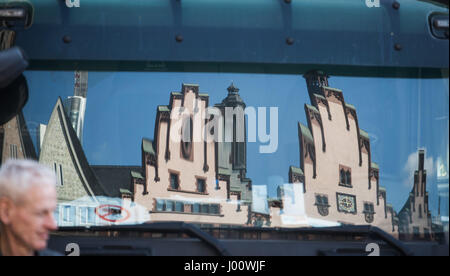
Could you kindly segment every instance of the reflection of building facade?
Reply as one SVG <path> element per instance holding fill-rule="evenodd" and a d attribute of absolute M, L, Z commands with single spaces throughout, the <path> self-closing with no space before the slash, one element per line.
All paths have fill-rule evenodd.
<path fill-rule="evenodd" d="M 305 75 L 312 105 L 304 104 L 308 126 L 298 123 L 298 134 L 300 149 L 300 165 L 289 167 L 289 183 L 279 187 L 278 198 L 268 200 L 266 187 L 253 185 L 247 176 L 246 123 L 244 112 L 245 104 L 239 94 L 239 90 L 232 84 L 228 89 L 228 95 L 221 103 L 214 106 L 222 117 L 219 131 L 207 127 L 214 118 L 204 118 L 200 115 L 209 107 L 209 95 L 199 93 L 199 85 L 183 83 L 181 92 L 171 92 L 169 106 L 158 106 L 153 140 L 142 139 L 142 166 L 89 166 L 70 116 L 61 99 L 57 101 L 46 128 L 42 128 L 42 145 L 39 161 L 54 169 L 58 177 L 58 216 L 60 225 L 98 224 L 98 218 L 93 215 L 97 197 L 106 196 L 137 204 L 146 208 L 150 215 L 150 221 L 184 221 L 194 223 L 214 225 L 245 225 L 277 227 L 330 226 L 335 222 L 342 224 L 368 224 L 377 226 L 393 235 L 418 232 L 422 233 L 433 232 L 429 216 L 422 153 L 417 174 L 417 185 L 406 205 L 416 207 L 411 219 L 406 206 L 400 213 L 400 224 L 398 228 L 398 218 L 391 205 L 387 204 L 385 189 L 379 185 L 379 166 L 371 160 L 370 139 L 368 133 L 359 128 L 358 119 L 355 107 L 345 102 L 342 91 L 328 86 L 328 76 L 321 72 L 311 72 Z M 195 135 L 206 133 L 223 138 L 222 142 L 195 139 Z M 5 126 L 0 131 L 0 141 L 5 139 Z M 232 114 L 231 120 L 227 121 L 227 107 Z M 241 131 L 244 135 L 242 142 L 237 137 Z M 418 190 L 425 193 L 416 196 Z"/>
<path fill-rule="evenodd" d="M 24 119 L 23 113 L 21 112 L 8 122 L 0 126 L 0 165 L 4 163 L 9 159 L 37 159 L 36 153 L 32 142 L 31 137 Z"/>
<path fill-rule="evenodd" d="M 251 180 L 246 177 L 247 166 L 246 135 L 246 122 L 244 112 L 246 106 L 239 94 L 239 89 L 232 84 L 228 89 L 228 95 L 221 103 L 214 106 L 220 109 L 222 116 L 222 123 L 223 128 L 222 135 L 222 142 L 217 143 L 217 154 L 216 170 L 218 175 L 218 179 L 223 179 L 229 183 L 230 193 L 236 195 L 237 199 L 247 204 L 252 202 L 251 185 Z M 227 115 L 230 116 L 227 121 Z"/>
<path fill-rule="evenodd" d="M 82 143 L 83 132 L 86 107 L 87 96 L 88 80 L 88 72 L 84 71 L 75 71 L 74 96 L 71 96 L 64 100 L 64 106 L 67 113 L 70 121 L 81 143 Z"/>
<path fill-rule="evenodd" d="M 81 144 L 66 113 L 61 99 L 59 98 L 53 110 L 46 128 L 45 133 L 40 152 L 39 162 L 53 169 L 57 177 L 57 187 L 58 201 L 57 220 L 60 225 L 72 225 L 76 224 L 75 218 L 80 211 L 80 206 L 74 206 L 69 203 L 79 198 L 88 197 L 94 198 L 100 196 L 107 195 L 106 189 L 101 184 L 89 165 L 87 159 L 84 154 Z"/>
<path fill-rule="evenodd" d="M 300 168 L 291 166 L 289 170 L 289 183 L 303 183 L 304 215 L 312 219 L 319 219 L 338 222 L 342 224 L 369 224 L 377 226 L 390 233 L 395 233 L 395 214 L 392 208 L 386 201 L 386 190 L 379 185 L 379 166 L 371 161 L 371 156 L 369 135 L 359 127 L 357 114 L 355 107 L 345 102 L 342 91 L 328 86 L 328 75 L 316 71 L 305 74 L 308 90 L 312 105 L 305 104 L 305 110 L 308 126 L 298 123 L 298 131 L 300 147 Z M 277 204 L 272 204 L 271 215 L 273 220 L 283 222 L 278 218 L 281 207 L 286 204 L 282 201 Z"/>
<path fill-rule="evenodd" d="M 419 155 L 418 170 L 415 171 L 414 176 L 414 184 L 408 199 L 398 215 L 399 219 L 399 239 L 414 239 L 416 240 L 421 239 L 428 240 L 432 239 L 432 220 L 428 202 L 428 193 L 426 189 L 426 181 L 427 173 L 424 167 L 425 153 L 423 150 L 419 150 Z"/>
<path fill-rule="evenodd" d="M 158 106 L 155 128 L 154 141 L 143 139 L 142 146 L 142 153 L 143 173 L 132 172 L 133 182 L 130 192 L 134 201 L 150 210 L 152 221 L 183 221 L 195 223 L 212 224 L 244 225 L 248 222 L 249 204 L 240 204 L 239 200 L 241 196 L 248 197 L 246 193 L 250 180 L 245 178 L 245 164 L 245 159 L 235 160 L 227 150 L 227 156 L 232 158 L 223 163 L 217 163 L 218 155 L 217 146 L 214 140 L 199 139 L 195 140 L 194 136 L 205 131 L 208 120 L 201 118 L 201 114 L 207 110 L 209 99 L 209 95 L 199 93 L 199 85 L 183 84 L 181 93 L 175 92 L 171 93 L 169 106 Z M 240 167 L 234 168 L 230 165 L 240 163 Z M 245 147 L 238 147 L 237 151 L 245 151 Z M 245 156 L 245 152 L 240 152 L 235 155 Z M 244 178 L 236 180 L 239 173 Z M 218 164 L 224 164 L 221 169 Z M 175 125 L 181 126 L 176 129 Z"/>

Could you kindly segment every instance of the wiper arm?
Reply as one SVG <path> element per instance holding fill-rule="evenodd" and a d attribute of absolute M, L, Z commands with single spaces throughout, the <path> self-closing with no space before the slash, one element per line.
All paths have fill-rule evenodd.
<path fill-rule="evenodd" d="M 404 245 L 404 243 L 377 227 L 366 225 L 344 225 L 346 226 L 332 227 L 317 227 L 319 228 L 311 227 L 289 228 L 277 228 L 279 227 L 272 228 L 250 227 L 222 228 L 212 227 L 207 229 L 208 231 L 221 230 L 219 231 L 231 232 L 237 234 L 244 232 L 274 234 L 272 237 L 280 236 L 283 240 L 288 235 L 292 235 L 299 236 L 297 235 L 338 236 L 366 236 L 383 241 L 399 252 L 401 255 L 408 256 L 414 255 L 411 250 Z"/>
<path fill-rule="evenodd" d="M 363 235 L 363 234 L 382 240 L 400 252 L 403 256 L 412 256 L 414 255 L 410 249 L 408 248 L 399 240 L 377 227 L 368 225 L 361 225 L 357 226 L 344 226 L 340 227 L 320 228 L 313 228 L 317 234 L 317 231 L 327 233 L 344 233 L 358 235 Z"/>
<path fill-rule="evenodd" d="M 230 256 L 229 251 L 225 248 L 221 242 L 209 234 L 203 231 L 199 228 L 194 225 L 188 223 L 182 222 L 155 222 L 153 223 L 148 223 L 133 225 L 124 225 L 102 226 L 80 227 L 61 227 L 58 231 L 66 232 L 93 231 L 91 232 L 102 231 L 134 232 L 155 233 L 181 233 L 186 234 L 191 237 L 197 238 L 208 245 L 212 248 L 221 256 Z"/>
<path fill-rule="evenodd" d="M 328 235 L 332 234 L 341 235 L 365 235 L 382 240 L 405 256 L 412 256 L 414 255 L 410 249 L 408 248 L 399 240 L 377 227 L 368 225 L 357 225 L 355 226 L 352 225 L 348 226 L 331 227 L 315 228 L 311 227 L 305 228 L 273 228 L 269 230 L 285 233 L 309 234 Z"/>

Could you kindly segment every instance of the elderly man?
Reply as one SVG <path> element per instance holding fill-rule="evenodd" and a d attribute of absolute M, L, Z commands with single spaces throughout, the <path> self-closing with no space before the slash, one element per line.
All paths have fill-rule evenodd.
<path fill-rule="evenodd" d="M 52 171 L 34 161 L 24 160 L 9 160 L 0 170 L 0 256 L 28 256 L 59 255 L 55 252 L 46 250 L 49 232 L 57 229 L 53 214 L 57 204 L 56 198 L 55 177 Z"/>

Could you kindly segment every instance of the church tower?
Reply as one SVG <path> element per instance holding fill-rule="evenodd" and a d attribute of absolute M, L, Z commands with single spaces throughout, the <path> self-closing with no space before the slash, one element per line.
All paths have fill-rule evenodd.
<path fill-rule="evenodd" d="M 223 125 L 223 141 L 218 143 L 218 169 L 219 179 L 225 175 L 229 180 L 231 193 L 236 194 L 241 201 L 245 203 L 250 203 L 252 199 L 251 192 L 251 180 L 245 176 L 247 169 L 246 134 L 245 103 L 239 94 L 239 89 L 233 83 L 227 88 L 228 92 L 227 96 L 220 104 L 214 105 L 222 111 Z"/>
<path fill-rule="evenodd" d="M 416 240 L 421 239 L 428 240 L 432 239 L 432 225 L 431 214 L 429 210 L 428 199 L 428 193 L 426 187 L 426 182 L 427 172 L 424 165 L 425 161 L 425 150 L 419 150 L 418 155 L 418 168 L 414 174 L 414 184 L 412 190 L 408 199 L 399 213 L 399 224 L 400 239 L 414 239 Z"/>

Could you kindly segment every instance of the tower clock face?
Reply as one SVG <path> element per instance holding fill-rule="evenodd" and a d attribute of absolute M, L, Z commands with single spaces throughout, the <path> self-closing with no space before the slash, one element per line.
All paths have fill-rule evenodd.
<path fill-rule="evenodd" d="M 350 213 L 356 213 L 356 200 L 355 196 L 343 194 L 339 194 L 338 192 L 337 196 L 338 210 L 339 212 Z"/>

